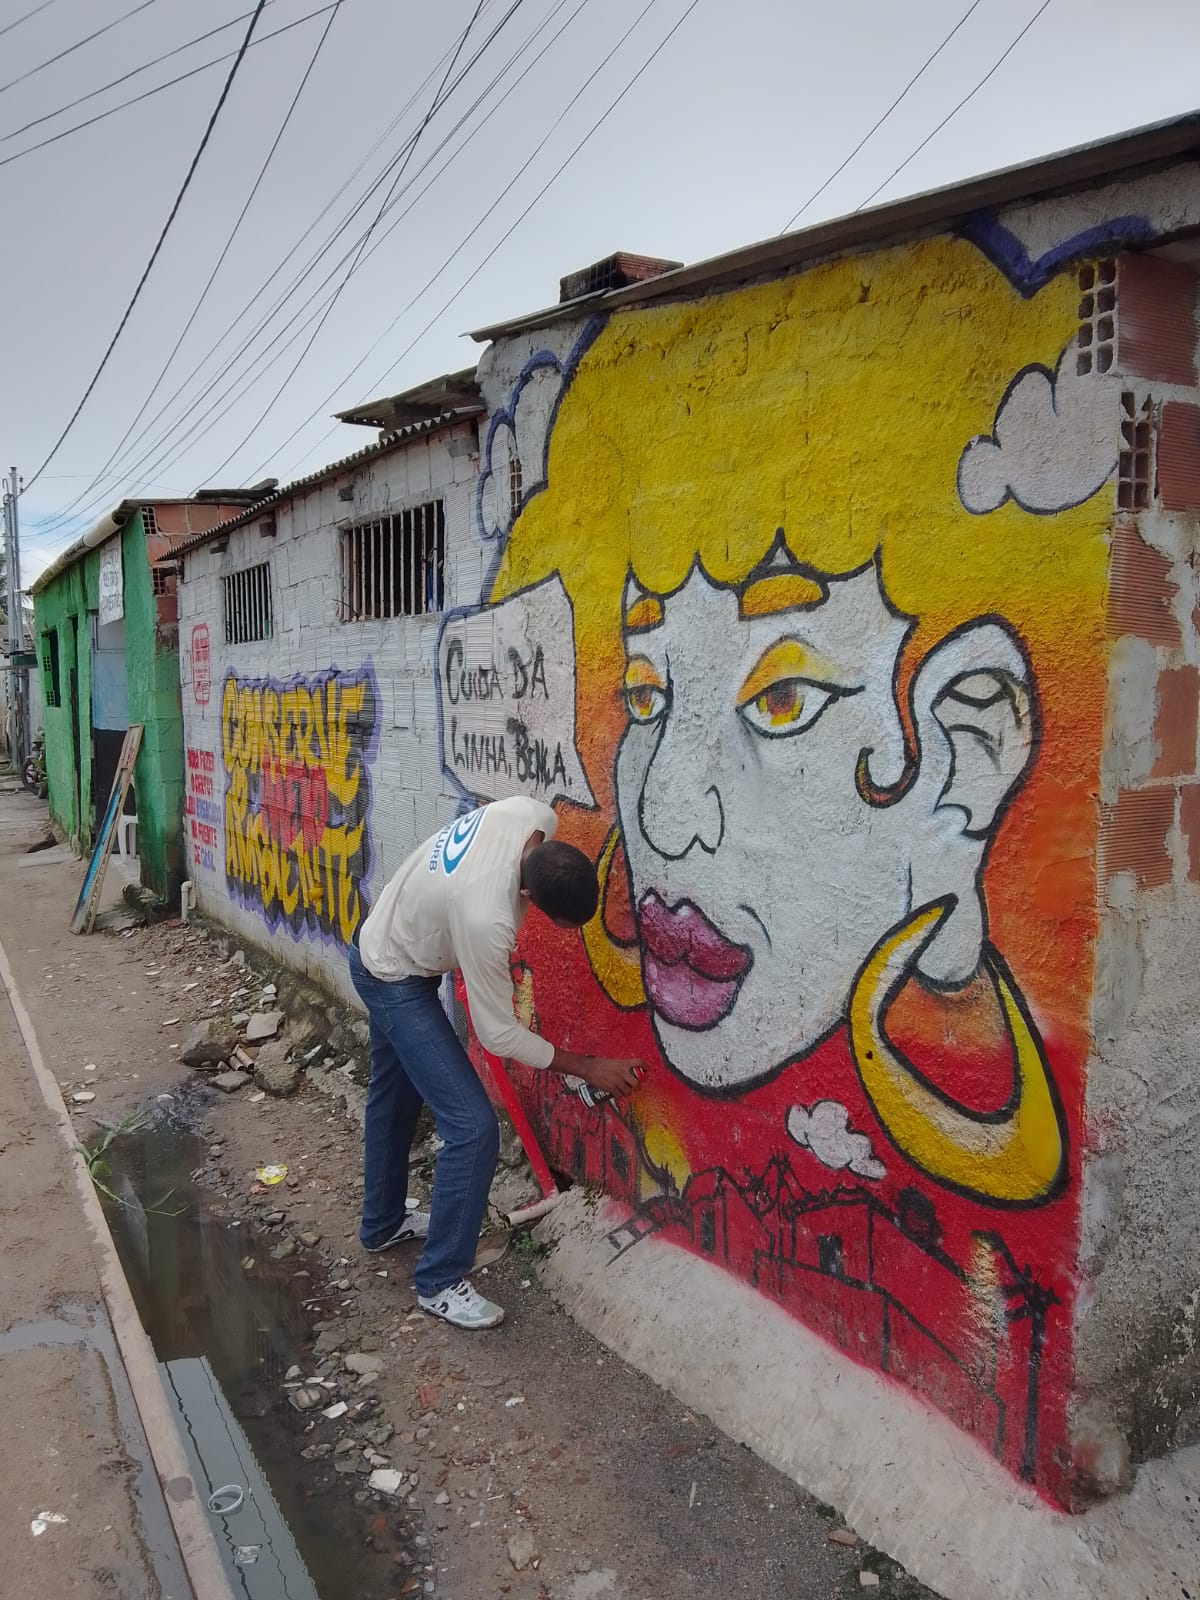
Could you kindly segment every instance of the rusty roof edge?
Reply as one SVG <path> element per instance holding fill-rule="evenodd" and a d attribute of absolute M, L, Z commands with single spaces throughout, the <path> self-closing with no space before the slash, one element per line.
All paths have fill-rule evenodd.
<path fill-rule="evenodd" d="M 373 418 L 384 413 L 386 406 L 406 402 L 418 407 L 422 402 L 417 397 L 442 385 L 448 391 L 454 387 L 460 390 L 471 389 L 478 395 L 477 366 L 472 365 L 411 386 L 406 390 L 365 400 L 360 404 L 335 413 L 336 419 L 356 425 L 374 425 Z M 445 414 L 438 411 L 435 415 Z"/>
<path fill-rule="evenodd" d="M 1200 115 L 1198 111 L 932 190 L 924 191 L 871 209 L 842 215 L 801 231 L 761 241 L 621 289 L 596 293 L 472 331 L 468 336 L 481 343 L 576 317 L 600 305 L 607 310 L 648 303 L 799 268 L 817 259 L 896 242 L 899 238 L 962 219 L 981 209 L 1048 197 L 1082 183 L 1095 183 L 1135 169 L 1154 166 L 1193 152 L 1200 156 Z"/>
<path fill-rule="evenodd" d="M 485 408 L 481 402 L 479 406 L 457 408 L 439 416 L 408 425 L 352 453 L 287 484 L 256 501 L 244 511 L 205 531 L 191 536 L 167 552 L 154 565 L 175 561 L 181 556 L 252 521 L 266 511 L 365 461 L 400 447 L 421 435 L 433 433 L 470 420 L 484 413 Z"/>

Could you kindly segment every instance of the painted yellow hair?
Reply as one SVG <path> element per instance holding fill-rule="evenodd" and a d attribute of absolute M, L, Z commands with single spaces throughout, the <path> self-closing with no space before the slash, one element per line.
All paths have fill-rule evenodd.
<path fill-rule="evenodd" d="M 958 460 L 970 437 L 990 431 L 997 404 L 1014 373 L 1033 361 L 1052 369 L 1074 332 L 1078 294 L 1074 273 L 1065 274 L 1025 301 L 970 244 L 943 238 L 824 265 L 795 277 L 682 304 L 617 314 L 586 353 L 560 410 L 549 451 L 549 489 L 531 502 L 514 528 L 492 592 L 496 600 L 557 570 L 575 604 L 581 697 L 594 671 L 610 673 L 626 572 L 654 594 L 677 588 L 696 558 L 715 581 L 737 583 L 763 558 L 780 526 L 796 558 L 825 574 L 847 573 L 878 554 L 891 603 L 918 619 L 917 655 L 958 622 L 995 611 L 1009 618 L 1032 650 L 1100 647 L 1107 497 L 1055 516 L 1035 516 L 1011 504 L 980 518 L 964 511 L 955 490 Z"/>

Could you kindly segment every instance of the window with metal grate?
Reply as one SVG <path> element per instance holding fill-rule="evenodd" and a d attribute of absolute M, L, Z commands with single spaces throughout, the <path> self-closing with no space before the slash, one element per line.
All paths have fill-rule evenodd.
<path fill-rule="evenodd" d="M 144 505 L 140 508 L 143 521 L 144 534 L 148 537 L 154 537 L 158 535 L 158 530 L 155 507 L 151 505 Z"/>
<path fill-rule="evenodd" d="M 247 643 L 271 638 L 273 620 L 269 562 L 265 562 L 223 577 L 225 624 L 225 642 L 229 644 Z"/>
<path fill-rule="evenodd" d="M 510 459 L 509 470 L 510 512 L 514 518 L 518 515 L 522 507 L 523 491 L 523 467 L 520 457 L 514 453 Z"/>
<path fill-rule="evenodd" d="M 343 529 L 340 535 L 340 619 L 345 622 L 437 613 L 444 608 L 445 519 L 442 499 L 406 509 L 379 520 Z"/>

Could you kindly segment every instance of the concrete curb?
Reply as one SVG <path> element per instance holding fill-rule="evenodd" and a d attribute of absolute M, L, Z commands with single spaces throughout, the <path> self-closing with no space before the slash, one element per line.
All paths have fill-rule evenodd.
<path fill-rule="evenodd" d="M 206 1506 L 193 1479 L 162 1383 L 153 1350 L 143 1329 L 114 1244 L 84 1160 L 76 1149 L 77 1137 L 58 1084 L 44 1060 L 29 1011 L 23 1001 L 3 945 L 0 940 L 0 981 L 6 990 L 43 1100 L 55 1121 L 66 1151 L 79 1203 L 83 1213 L 106 1307 L 195 1600 L 234 1600 L 208 1520 Z"/>
<path fill-rule="evenodd" d="M 628 1213 L 574 1189 L 536 1231 L 555 1246 L 540 1271 L 547 1289 L 586 1329 L 638 1369 L 840 1512 L 858 1535 L 894 1558 L 923 1583 L 954 1600 L 1181 1600 L 1200 1595 L 1200 1446 L 1142 1467 L 1132 1490 L 1076 1517 L 1050 1509 L 971 1440 L 901 1387 L 851 1362 L 777 1306 L 716 1266 L 662 1240 L 646 1239 L 617 1258 L 607 1235 Z"/>

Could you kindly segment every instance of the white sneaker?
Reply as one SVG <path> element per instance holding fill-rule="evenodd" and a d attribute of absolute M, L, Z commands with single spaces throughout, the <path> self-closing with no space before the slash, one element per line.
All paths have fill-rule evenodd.
<path fill-rule="evenodd" d="M 422 1310 L 455 1326 L 471 1331 L 489 1329 L 497 1326 L 503 1321 L 505 1313 L 501 1307 L 481 1296 L 468 1279 L 464 1278 L 454 1285 L 431 1296 L 417 1295 L 418 1303 Z"/>
<path fill-rule="evenodd" d="M 403 1223 L 392 1235 L 377 1245 L 363 1247 L 370 1253 L 379 1253 L 401 1244 L 417 1240 L 423 1240 L 428 1236 L 430 1219 L 429 1213 L 413 1210 L 408 1212 Z"/>

